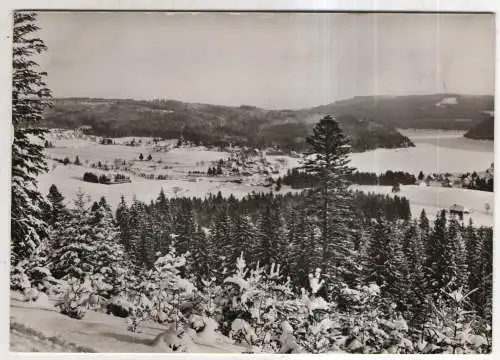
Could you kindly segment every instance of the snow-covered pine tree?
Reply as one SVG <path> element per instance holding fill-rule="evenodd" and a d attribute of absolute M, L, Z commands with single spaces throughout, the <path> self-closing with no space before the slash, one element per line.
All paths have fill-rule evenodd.
<path fill-rule="evenodd" d="M 90 208 L 90 209 L 91 222 L 94 224 L 100 223 L 99 222 L 104 215 L 104 213 L 101 208 L 100 204 L 97 202 L 95 200 Z"/>
<path fill-rule="evenodd" d="M 33 300 L 37 300 L 40 292 L 48 293 L 57 282 L 53 277 L 48 267 L 49 255 L 51 251 L 51 247 L 49 246 L 48 239 L 44 239 L 42 242 L 29 257 L 20 261 L 11 271 L 11 289 L 23 293 L 27 301 Z"/>
<path fill-rule="evenodd" d="M 308 276 L 322 260 L 321 248 L 319 244 L 318 232 L 314 222 L 309 219 L 304 211 L 297 211 L 297 225 L 289 229 L 288 240 L 291 245 L 290 255 L 291 259 L 290 270 L 290 274 L 298 288 L 302 287 L 306 288 L 309 284 Z"/>
<path fill-rule="evenodd" d="M 298 255 L 301 243 L 305 239 L 301 239 L 301 231 L 299 222 L 300 218 L 299 211 L 292 207 L 286 214 L 286 221 L 285 240 L 288 247 L 287 252 L 288 272 L 287 270 L 288 275 L 296 279 L 297 265 L 301 260 Z"/>
<path fill-rule="evenodd" d="M 429 245 L 430 231 L 430 225 L 425 209 L 423 209 L 420 214 L 419 221 L 418 223 L 423 244 L 426 256 L 429 252 L 430 244 Z"/>
<path fill-rule="evenodd" d="M 129 253 L 135 265 L 141 266 L 144 264 L 143 251 L 143 235 L 145 222 L 145 218 L 146 212 L 145 205 L 141 203 L 134 195 L 132 203 L 128 211 L 129 228 L 129 246 L 130 248 Z"/>
<path fill-rule="evenodd" d="M 441 289 L 445 287 L 450 279 L 446 276 L 447 270 L 443 259 L 445 250 L 446 238 L 447 235 L 446 230 L 447 220 L 445 211 L 443 209 L 437 216 L 434 222 L 434 226 L 428 239 L 426 249 L 427 253 L 426 260 L 426 268 L 428 281 L 431 292 L 437 293 Z"/>
<path fill-rule="evenodd" d="M 192 244 L 190 252 L 190 255 L 187 260 L 189 268 L 191 273 L 200 285 L 202 280 L 210 278 L 212 269 L 210 267 L 210 258 L 213 256 L 210 248 L 208 245 L 208 240 L 204 230 L 197 224 L 195 233 L 193 235 Z"/>
<path fill-rule="evenodd" d="M 375 284 L 371 284 L 359 286 L 354 289 L 346 287 L 342 289 L 341 297 L 343 302 L 348 304 L 346 311 L 336 315 L 334 319 L 338 317 L 340 324 L 340 332 L 346 335 L 337 338 L 341 343 L 341 349 L 350 353 L 370 353 L 374 354 L 387 353 L 413 353 L 413 345 L 410 339 L 409 328 L 406 320 L 394 311 L 391 299 L 387 299 L 382 296 L 381 289 Z"/>
<path fill-rule="evenodd" d="M 430 308 L 429 319 L 420 333 L 418 341 L 415 342 L 415 352 L 422 353 L 443 354 L 460 354 L 491 353 L 491 327 L 487 330 L 481 323 L 475 312 L 470 310 L 469 298 L 474 292 L 467 293 L 461 288 L 451 291 L 445 287 L 430 303 Z"/>
<path fill-rule="evenodd" d="M 256 230 L 249 215 L 244 210 L 243 213 L 233 216 L 232 225 L 232 236 L 233 240 L 232 253 L 230 257 L 230 263 L 234 264 L 242 252 L 244 252 L 246 264 L 249 264 L 255 251 L 257 246 L 258 246 L 256 237 Z M 252 260 L 256 260 L 256 256 L 255 258 Z"/>
<path fill-rule="evenodd" d="M 410 312 L 412 316 L 409 319 L 412 323 L 419 324 L 423 323 L 426 315 L 424 311 L 425 307 L 425 300 L 428 290 L 426 282 L 424 267 L 425 261 L 425 251 L 420 229 L 418 223 L 414 222 L 409 224 L 405 232 L 403 242 L 403 250 L 409 270 L 408 285 L 409 292 L 405 300 L 409 307 Z"/>
<path fill-rule="evenodd" d="M 309 195 L 310 202 L 308 208 L 310 212 L 316 215 L 318 226 L 321 232 L 320 242 L 322 249 L 323 258 L 320 266 L 330 280 L 341 277 L 344 271 L 342 264 L 350 257 L 353 248 L 352 231 L 349 227 L 349 222 L 354 216 L 352 208 L 352 197 L 349 188 L 350 183 L 348 177 L 354 169 L 349 166 L 349 156 L 351 149 L 348 140 L 343 133 L 335 119 L 330 116 L 326 116 L 313 128 L 313 134 L 307 140 L 310 147 L 303 168 L 307 173 L 316 177 L 315 186 Z"/>
<path fill-rule="evenodd" d="M 298 308 L 292 303 L 293 295 L 290 285 L 290 281 L 281 275 L 280 266 L 273 263 L 266 272 L 260 267 L 248 268 L 245 263 L 243 253 L 237 260 L 235 269 L 230 276 L 225 279 L 222 291 L 225 299 L 220 302 L 221 307 L 219 311 L 221 315 L 221 331 L 235 340 L 247 345 L 250 353 L 256 350 L 260 352 L 275 352 L 280 348 L 279 341 L 282 330 L 281 326 L 282 322 L 291 318 L 293 313 Z"/>
<path fill-rule="evenodd" d="M 395 222 L 390 222 L 382 218 L 381 212 L 373 226 L 372 236 L 367 253 L 368 257 L 367 265 L 365 270 L 367 275 L 366 280 L 369 282 L 374 282 L 381 287 L 382 292 L 382 296 L 394 302 L 398 306 L 401 311 L 407 310 L 408 304 L 407 299 L 410 295 L 411 290 L 408 282 L 411 275 L 409 271 L 409 266 L 403 250 L 404 238 L 404 228 Z"/>
<path fill-rule="evenodd" d="M 477 230 L 478 246 L 475 250 L 473 256 L 475 265 L 470 268 L 470 272 L 469 282 L 472 290 L 477 289 L 471 296 L 471 298 L 475 304 L 479 314 L 487 319 L 491 320 L 492 311 L 493 265 L 493 229 L 482 227 Z"/>
<path fill-rule="evenodd" d="M 130 225 L 129 220 L 130 222 L 130 215 L 128 206 L 123 195 L 122 195 L 116 211 L 116 221 L 119 227 L 120 235 L 120 240 L 126 251 L 130 254 L 131 246 L 130 242 L 131 236 L 130 231 L 131 233 Z"/>
<path fill-rule="evenodd" d="M 100 202 L 97 212 L 101 214 L 97 217 L 100 221 L 94 224 L 91 218 L 92 231 L 91 235 L 92 239 L 92 244 L 96 247 L 90 256 L 90 260 L 93 264 L 93 270 L 90 274 L 99 274 L 103 276 L 103 281 L 117 289 L 119 286 L 116 281 L 125 274 L 131 267 L 131 263 L 125 253 L 124 247 L 119 242 L 119 229 L 115 223 L 111 213 L 104 202 Z"/>
<path fill-rule="evenodd" d="M 457 220 L 452 218 L 448 223 L 445 212 L 443 209 L 434 222 L 434 228 L 430 237 L 427 258 L 427 267 L 429 271 L 430 284 L 435 293 L 446 287 L 453 290 L 467 285 L 467 272 L 465 248 L 464 240 L 461 235 L 460 226 Z"/>
<path fill-rule="evenodd" d="M 43 206 L 44 212 L 44 219 L 46 223 L 52 226 L 58 221 L 64 221 L 64 217 L 66 216 L 68 211 L 64 202 L 64 196 L 62 195 L 54 184 L 52 184 L 49 189 L 49 193 L 47 195 L 47 206 Z"/>
<path fill-rule="evenodd" d="M 481 288 L 483 283 L 482 269 L 484 265 L 483 264 L 484 259 L 482 258 L 484 241 L 485 239 L 483 229 L 476 229 L 471 218 L 468 225 L 463 232 L 464 243 L 465 241 L 467 268 L 469 276 L 468 281 L 468 288 L 472 290 Z M 480 305 L 481 301 L 477 301 L 480 296 L 480 291 L 477 291 L 471 295 L 471 298 L 477 306 L 480 312 L 482 305 Z"/>
<path fill-rule="evenodd" d="M 166 322 L 173 323 L 176 331 L 180 331 L 187 322 L 186 318 L 182 312 L 182 308 L 186 306 L 185 297 L 190 297 L 195 290 L 194 284 L 182 277 L 183 269 L 186 265 L 186 259 L 184 255 L 177 256 L 174 247 L 167 254 L 158 258 L 150 270 L 146 273 L 142 282 L 139 286 L 140 292 L 135 295 L 137 299 L 135 309 L 131 320 L 138 316 L 142 319 L 149 318 L 158 322 Z"/>
<path fill-rule="evenodd" d="M 477 235 L 477 232 L 474 226 L 472 219 L 470 219 L 468 224 L 466 228 L 464 229 L 463 234 L 465 245 L 467 257 L 467 264 L 470 273 L 475 265 L 475 258 L 476 250 L 479 246 L 479 239 Z"/>
<path fill-rule="evenodd" d="M 179 210 L 176 217 L 174 226 L 175 238 L 173 243 L 177 253 L 179 254 L 183 254 L 189 251 L 191 247 L 191 243 L 193 235 L 196 231 L 196 220 L 194 211 L 190 202 L 186 202 Z"/>
<path fill-rule="evenodd" d="M 229 262 L 230 259 L 234 251 L 233 248 L 233 242 L 231 228 L 232 228 L 231 221 L 226 209 L 224 209 L 218 213 L 212 223 L 210 230 L 210 239 L 211 247 L 214 255 L 210 266 L 216 273 L 217 280 L 222 280 L 225 276 L 224 274 L 228 271 L 233 264 Z"/>
<path fill-rule="evenodd" d="M 12 120 L 14 128 L 14 137 L 12 147 L 11 219 L 11 251 L 10 258 L 11 266 L 15 266 L 21 260 L 29 257 L 36 249 L 46 235 L 46 225 L 42 220 L 41 205 L 44 201 L 37 188 L 36 176 L 47 170 L 43 153 L 43 143 L 45 131 L 39 127 L 42 119 L 44 110 L 50 105 L 50 92 L 43 80 L 47 73 L 39 71 L 37 63 L 31 59 L 46 50 L 44 42 L 32 34 L 39 29 L 36 23 L 36 14 L 32 13 L 16 11 L 14 15 L 13 40 L 13 71 L 12 94 Z M 34 142 L 37 137 L 42 144 Z"/>
<path fill-rule="evenodd" d="M 112 212 L 111 208 L 106 199 L 104 196 L 101 196 L 100 201 L 99 199 L 99 204 L 102 208 L 107 214 L 107 216 L 111 216 L 112 218 Z"/>
<path fill-rule="evenodd" d="M 160 241 L 160 226 L 155 215 L 150 212 L 144 214 L 142 227 L 141 250 L 141 257 L 143 265 L 147 268 L 149 268 L 153 265 L 157 258 L 159 239 Z"/>
<path fill-rule="evenodd" d="M 368 257 L 370 260 L 367 269 L 367 282 L 373 282 L 382 287 L 387 284 L 389 276 L 389 269 L 387 265 L 390 260 L 391 254 L 391 239 L 394 235 L 390 225 L 382 216 L 381 212 L 380 212 L 373 226 L 372 235 L 368 250 Z"/>
<path fill-rule="evenodd" d="M 389 299 L 393 300 L 398 306 L 398 310 L 408 314 L 409 310 L 409 299 L 412 295 L 411 292 L 410 283 L 411 275 L 408 263 L 403 249 L 404 233 L 404 228 L 402 228 L 393 223 L 392 226 L 394 227 L 392 236 L 389 239 L 388 248 L 390 248 L 388 261 L 386 264 L 388 277 L 386 286 L 383 290 L 383 294 Z"/>
<path fill-rule="evenodd" d="M 51 255 L 51 270 L 56 278 L 62 278 L 73 277 L 81 279 L 87 275 L 100 274 L 104 277 L 104 281 L 111 285 L 124 273 L 129 266 L 123 247 L 119 244 L 118 229 L 115 225 L 112 217 L 106 209 L 98 205 L 94 212 L 89 211 L 83 192 L 78 192 L 75 204 L 66 222 L 57 226 L 54 231 L 53 248 Z"/>
<path fill-rule="evenodd" d="M 51 270 L 54 276 L 58 279 L 68 277 L 83 278 L 85 273 L 91 273 L 93 269 L 89 258 L 90 254 L 96 250 L 91 237 L 92 227 L 90 223 L 90 213 L 88 207 L 88 203 L 85 198 L 85 194 L 79 189 L 74 202 L 74 208 L 70 209 L 67 219 L 64 223 L 56 223 L 52 235 L 52 244 L 53 250 L 50 255 Z"/>
<path fill-rule="evenodd" d="M 159 195 L 156 200 L 155 204 L 156 210 L 155 214 L 158 218 L 157 220 L 160 227 L 161 237 L 159 241 L 159 250 L 162 255 L 166 254 L 168 251 L 172 241 L 171 235 L 173 232 L 173 220 L 171 207 L 167 198 L 162 188 Z"/>
<path fill-rule="evenodd" d="M 453 286 L 452 289 L 462 288 L 467 289 L 468 282 L 468 278 L 465 243 L 461 231 L 461 226 L 456 218 L 452 218 L 449 222 L 447 230 L 445 247 L 444 248 L 443 261 L 446 267 L 446 273 L 448 278 L 448 282 L 453 282 Z"/>
<path fill-rule="evenodd" d="M 262 266 L 268 266 L 274 263 L 279 263 L 281 264 L 285 254 L 283 254 L 283 245 L 285 236 L 281 217 L 277 206 L 275 203 L 269 202 L 260 216 L 258 221 L 259 243 L 257 253 L 257 259 Z"/>
<path fill-rule="evenodd" d="M 163 189 L 162 187 L 160 193 L 157 198 L 155 203 L 158 208 L 158 211 L 163 215 L 164 215 L 165 219 L 170 223 L 172 222 L 172 216 L 170 207 L 168 199 L 167 199 Z"/>

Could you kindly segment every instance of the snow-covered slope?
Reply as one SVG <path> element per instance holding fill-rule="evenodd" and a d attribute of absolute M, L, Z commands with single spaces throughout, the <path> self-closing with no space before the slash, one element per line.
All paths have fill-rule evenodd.
<path fill-rule="evenodd" d="M 494 193 L 490 192 L 457 188 L 432 187 L 413 185 L 403 185 L 400 192 L 396 194 L 392 194 L 392 186 L 355 185 L 354 188 L 367 192 L 372 192 L 380 194 L 395 195 L 406 197 L 410 202 L 411 209 L 413 217 L 418 217 L 424 208 L 428 216 L 432 218 L 442 209 L 448 209 L 454 204 L 458 204 L 465 207 L 472 212 L 464 216 L 466 225 L 471 217 L 475 225 L 492 226 L 494 222 L 493 211 L 486 212 L 485 207 L 486 203 L 490 205 L 494 204 Z"/>
<path fill-rule="evenodd" d="M 92 311 L 88 311 L 82 320 L 73 319 L 61 314 L 49 304 L 41 304 L 25 303 L 11 296 L 10 312 L 11 320 L 11 351 L 33 351 L 50 352 L 73 351 L 86 351 L 128 353 L 136 353 L 163 352 L 163 348 L 151 345 L 156 336 L 166 330 L 160 325 L 153 323 L 146 323 L 141 326 L 140 332 L 134 333 L 127 331 L 127 325 L 125 319 Z M 242 353 L 245 348 L 215 339 L 209 341 L 200 335 L 188 350 L 193 353 Z"/>

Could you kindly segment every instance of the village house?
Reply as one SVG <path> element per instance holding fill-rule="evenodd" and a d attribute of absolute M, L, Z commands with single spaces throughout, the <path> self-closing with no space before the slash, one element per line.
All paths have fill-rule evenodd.
<path fill-rule="evenodd" d="M 463 206 L 457 204 L 453 204 L 448 210 L 449 214 L 453 216 L 455 215 L 459 217 L 462 221 L 463 219 L 463 215 L 465 214 L 469 214 L 470 212 L 468 209 Z"/>

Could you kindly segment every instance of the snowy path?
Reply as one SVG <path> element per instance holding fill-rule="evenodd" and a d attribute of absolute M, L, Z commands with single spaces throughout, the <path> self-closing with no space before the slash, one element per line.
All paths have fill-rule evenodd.
<path fill-rule="evenodd" d="M 81 320 L 72 319 L 57 312 L 53 307 L 27 303 L 11 298 L 10 310 L 11 324 L 11 351 L 41 351 L 45 352 L 78 351 L 114 352 L 118 353 L 160 352 L 150 345 L 153 339 L 164 330 L 159 324 L 147 323 L 140 328 L 140 333 L 127 332 L 125 319 L 91 311 Z M 241 353 L 244 349 L 235 345 L 229 344 L 212 343 L 205 345 L 199 342 L 189 351 L 196 353 Z"/>

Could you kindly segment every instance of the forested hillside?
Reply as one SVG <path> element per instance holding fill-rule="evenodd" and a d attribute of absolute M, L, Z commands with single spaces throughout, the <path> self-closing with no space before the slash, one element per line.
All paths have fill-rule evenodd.
<path fill-rule="evenodd" d="M 483 111 L 491 111 L 494 107 L 494 100 L 492 95 L 484 95 L 433 94 L 429 95 L 387 96 L 361 96 L 346 100 L 339 101 L 326 105 L 316 107 L 311 110 L 322 113 L 333 113 L 339 115 L 351 115 L 359 117 L 368 117 L 380 123 L 398 128 L 461 130 L 467 130 L 481 121 L 484 115 Z"/>
<path fill-rule="evenodd" d="M 182 136 L 188 140 L 209 145 L 222 145 L 230 143 L 261 147 L 276 146 L 286 149 L 304 150 L 306 134 L 311 131 L 312 124 L 325 115 L 331 114 L 336 116 L 342 128 L 351 139 L 354 151 L 363 151 L 378 148 L 391 148 L 412 146 L 411 141 L 397 132 L 394 128 L 451 129 L 467 130 L 479 124 L 484 119 L 484 111 L 493 109 L 493 98 L 489 96 L 469 96 L 449 94 L 386 97 L 358 97 L 308 109 L 296 110 L 268 110 L 246 105 L 235 107 L 190 103 L 171 100 L 141 101 L 129 99 L 98 99 L 78 98 L 56 99 L 55 105 L 46 115 L 46 124 L 51 127 L 74 128 L 84 125 L 91 126 L 89 133 L 108 137 L 131 136 L 158 136 L 168 138 L 176 138 Z M 456 99 L 456 103 L 439 105 L 444 99 Z M 472 130 L 472 137 L 476 136 L 476 130 Z M 483 128 L 488 122 L 479 126 Z"/>
<path fill-rule="evenodd" d="M 485 115 L 482 120 L 467 131 L 464 136 L 471 139 L 482 140 L 494 140 L 494 117 L 489 115 Z"/>
<path fill-rule="evenodd" d="M 50 127 L 73 128 L 85 125 L 92 127 L 87 133 L 110 137 L 133 136 L 152 136 L 168 138 L 182 137 L 196 144 L 221 145 L 233 144 L 260 147 L 276 146 L 286 150 L 305 150 L 305 139 L 312 128 L 312 124 L 321 118 L 320 114 L 306 110 L 295 111 L 289 110 L 266 110 L 249 106 L 232 107 L 190 103 L 175 101 L 148 101 L 74 98 L 76 99 L 56 99 L 54 106 L 46 114 L 45 125 Z M 363 151 L 381 147 L 390 148 L 413 146 L 410 140 L 399 133 L 392 127 L 371 120 L 365 117 L 342 116 L 337 119 L 342 128 L 352 141 L 353 151 Z"/>

